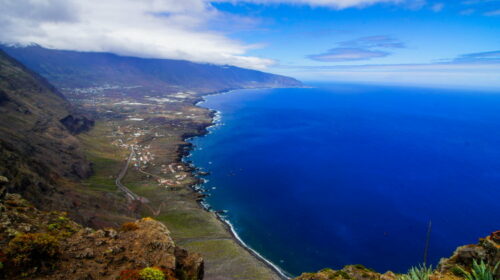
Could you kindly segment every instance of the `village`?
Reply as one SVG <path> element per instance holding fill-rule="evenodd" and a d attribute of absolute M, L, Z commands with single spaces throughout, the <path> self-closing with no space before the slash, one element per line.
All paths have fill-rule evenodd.
<path fill-rule="evenodd" d="M 118 138 L 111 143 L 123 149 L 131 151 L 131 158 L 130 163 L 133 168 L 149 177 L 152 177 L 157 183 L 159 187 L 168 188 L 168 187 L 181 186 L 185 183 L 184 181 L 188 176 L 189 174 L 182 163 L 174 163 L 157 165 L 155 161 L 157 158 L 152 151 L 150 144 L 142 144 L 145 138 L 152 136 L 155 138 L 164 136 L 163 135 L 150 129 L 146 129 L 130 124 L 123 126 L 117 126 L 115 132 L 111 135 Z M 159 167 L 161 176 L 147 171 L 152 167 Z"/>

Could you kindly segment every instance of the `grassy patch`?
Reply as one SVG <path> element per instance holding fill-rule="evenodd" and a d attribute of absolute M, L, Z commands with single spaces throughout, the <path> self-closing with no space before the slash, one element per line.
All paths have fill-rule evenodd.
<path fill-rule="evenodd" d="M 93 167 L 94 173 L 91 177 L 84 181 L 85 185 L 94 190 L 111 192 L 116 191 L 115 178 L 120 171 L 128 154 L 126 151 L 115 146 L 111 145 L 111 138 L 107 137 L 111 132 L 111 127 L 107 126 L 101 122 L 97 122 L 94 128 L 90 132 L 82 134 L 79 137 L 84 145 L 87 158 L 93 163 Z"/>
<path fill-rule="evenodd" d="M 211 270 L 206 272 L 205 278 L 217 275 L 224 275 L 229 278 L 234 279 L 253 279 L 257 280 L 266 279 L 271 279 L 268 270 L 261 265 L 259 265 L 257 260 L 255 259 L 242 248 L 237 245 L 233 240 L 225 239 L 219 240 L 205 240 L 180 244 L 185 248 L 194 252 L 200 252 L 206 262 L 206 267 L 211 267 Z"/>
<path fill-rule="evenodd" d="M 180 210 L 171 210 L 157 217 L 158 220 L 165 223 L 175 238 L 179 240 L 191 238 L 220 237 L 227 237 L 228 235 L 219 224 L 216 223 L 215 218 L 211 217 L 211 214 L 200 210 L 178 209 Z"/>

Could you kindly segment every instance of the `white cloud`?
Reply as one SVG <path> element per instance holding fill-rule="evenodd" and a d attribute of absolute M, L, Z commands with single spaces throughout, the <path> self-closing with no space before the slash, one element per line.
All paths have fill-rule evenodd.
<path fill-rule="evenodd" d="M 484 13 L 484 15 L 489 16 L 500 16 L 500 8 L 499 10 L 495 10 Z"/>
<path fill-rule="evenodd" d="M 354 65 L 318 66 L 310 66 L 284 67 L 279 69 L 281 74 L 292 75 L 302 80 L 317 81 L 342 82 L 393 84 L 427 86 L 438 87 L 461 87 L 491 89 L 496 91 L 500 90 L 500 81 L 498 78 L 500 67 L 500 63 L 446 63 L 422 64 Z"/>
<path fill-rule="evenodd" d="M 0 0 L 1 11 L 0 16 L 0 25 L 3 29 L 0 33 L 0 41 L 6 43 L 17 43 L 24 44 L 35 43 L 51 48 L 84 51 L 103 51 L 126 55 L 146 57 L 184 59 L 194 61 L 221 64 L 230 64 L 244 67 L 261 69 L 273 64 L 272 60 L 244 55 L 247 51 L 255 46 L 232 40 L 220 32 L 211 31 L 207 27 L 211 21 L 221 21 L 226 17 L 204 0 L 84 0 Z"/>
<path fill-rule="evenodd" d="M 445 6 L 444 3 L 434 3 L 436 4 L 432 5 L 431 10 L 435 12 L 439 12 L 443 10 L 444 6 Z"/>
<path fill-rule="evenodd" d="M 465 9 L 467 10 L 462 10 L 460 13 L 460 15 L 472 15 L 475 11 L 475 9 Z"/>
<path fill-rule="evenodd" d="M 241 2 L 263 4 L 284 4 L 307 5 L 312 6 L 327 7 L 337 9 L 343 9 L 353 7 L 362 7 L 380 3 L 396 3 L 411 2 L 416 0 L 215 0 L 211 2 L 224 2 L 237 3 Z"/>

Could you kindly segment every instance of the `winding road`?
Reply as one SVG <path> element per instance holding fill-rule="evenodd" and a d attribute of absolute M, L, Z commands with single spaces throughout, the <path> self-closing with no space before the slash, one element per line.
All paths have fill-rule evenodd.
<path fill-rule="evenodd" d="M 146 198 L 139 196 L 133 192 L 124 185 L 123 185 L 121 181 L 126 174 L 131 161 L 135 154 L 133 148 L 131 148 L 131 152 L 127 161 L 125 165 L 119 174 L 115 181 L 116 187 L 117 185 L 118 189 L 125 193 L 125 194 L 129 200 L 135 201 L 137 200 L 142 202 L 145 203 L 149 202 Z"/>

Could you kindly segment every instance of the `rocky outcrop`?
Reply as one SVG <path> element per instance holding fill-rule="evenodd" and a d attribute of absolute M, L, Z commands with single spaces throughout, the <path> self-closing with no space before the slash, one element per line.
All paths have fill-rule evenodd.
<path fill-rule="evenodd" d="M 496 231 L 487 237 L 480 239 L 479 244 L 468 245 L 462 246 L 457 248 L 453 255 L 449 258 L 442 259 L 438 267 L 429 278 L 431 280 L 459 280 L 464 279 L 462 271 L 470 271 L 474 260 L 478 262 L 482 260 L 491 268 L 500 262 L 500 231 Z M 339 270 L 325 269 L 315 273 L 305 273 L 294 280 L 327 280 L 331 279 L 340 280 L 395 280 L 399 279 L 397 275 L 389 271 L 383 274 L 378 273 L 361 265 L 349 265 Z M 500 279 L 500 270 L 497 269 L 494 279 Z"/>
<path fill-rule="evenodd" d="M 91 120 L 84 116 L 77 116 L 69 115 L 59 121 L 73 134 L 77 134 L 88 131 L 93 127 L 95 122 Z"/>
<path fill-rule="evenodd" d="M 372 270 L 361 265 L 348 265 L 340 270 L 324 269 L 316 273 L 305 273 L 294 280 L 298 280 L 358 280 L 396 280 L 398 279 L 396 275 L 390 271 L 383 274 L 378 273 Z"/>
<path fill-rule="evenodd" d="M 472 266 L 474 260 L 478 261 L 481 260 L 492 267 L 499 263 L 500 263 L 500 231 L 495 231 L 490 235 L 479 240 L 478 244 L 474 244 L 458 247 L 450 258 L 441 259 L 438 269 L 440 274 L 454 274 L 458 269 L 462 268 L 466 270 Z M 496 270 L 495 279 L 500 279 L 500 269 Z"/>
<path fill-rule="evenodd" d="M 65 279 L 116 279 L 121 275 L 134 275 L 143 268 L 155 267 L 162 271 L 171 280 L 198 280 L 203 278 L 203 261 L 199 254 L 191 254 L 175 245 L 166 226 L 150 218 L 146 218 L 125 224 L 121 229 L 114 229 L 110 228 L 98 230 L 84 228 L 67 218 L 65 213 L 59 212 L 47 212 L 39 211 L 18 195 L 7 194 L 5 201 L 0 203 L 0 260 L 4 265 L 1 275 L 5 275 L 5 279 Z"/>

